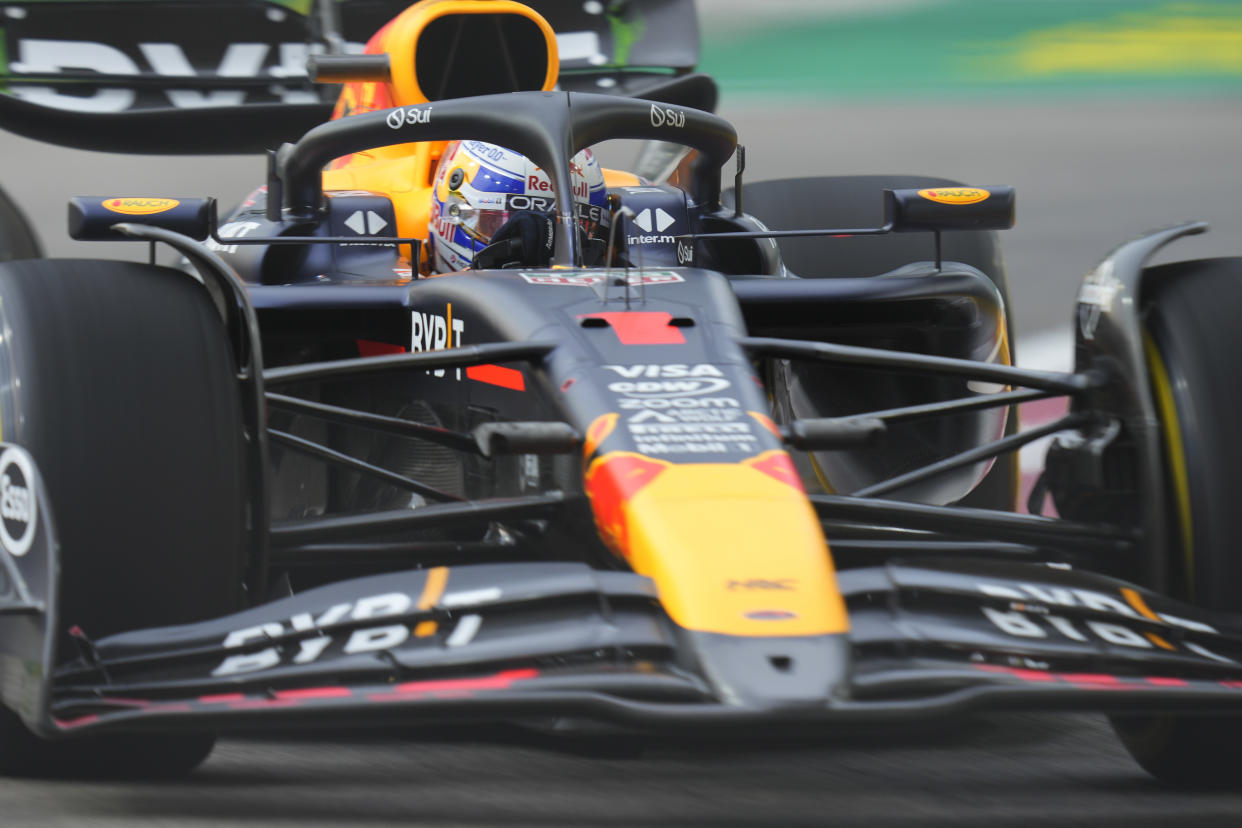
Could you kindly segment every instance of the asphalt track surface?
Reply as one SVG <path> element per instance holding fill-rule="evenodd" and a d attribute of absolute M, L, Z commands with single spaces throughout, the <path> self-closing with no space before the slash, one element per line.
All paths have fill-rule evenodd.
<path fill-rule="evenodd" d="M 226 738 L 203 768 L 184 782 L 165 784 L 0 780 L 0 825 L 21 825 L 367 825 L 505 826 L 756 825 L 1242 825 L 1242 792 L 1184 794 L 1161 789 L 1132 764 L 1099 716 L 991 715 L 916 727 L 850 730 L 818 743 L 729 747 L 717 744 L 656 747 L 641 761 L 582 758 L 528 745 L 426 744 L 410 733 Z M 1019 225 L 1005 236 L 1019 338 L 1067 327 L 1078 278 L 1115 244 L 1151 228 L 1197 217 L 1213 222 L 1214 230 L 1169 252 L 1185 258 L 1242 252 L 1242 168 L 1237 164 L 1242 102 L 1224 99 L 937 102 L 869 105 L 757 103 L 726 98 L 721 111 L 739 124 L 754 178 L 825 173 L 915 172 L 956 177 L 972 183 L 1017 185 Z M 137 159 L 46 148 L 0 132 L 0 183 L 29 208 L 51 255 L 124 257 L 141 253 L 135 247 L 73 244 L 63 240 L 65 199 L 71 194 L 241 196 L 262 177 L 262 164 L 252 159 Z"/>

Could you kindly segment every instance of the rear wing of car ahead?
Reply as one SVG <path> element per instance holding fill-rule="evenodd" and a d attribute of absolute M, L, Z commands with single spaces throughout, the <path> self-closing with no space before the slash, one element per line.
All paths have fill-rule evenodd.
<path fill-rule="evenodd" d="M 39 2 L 0 2 L 0 127 L 40 141 L 85 149 L 156 154 L 227 154 L 257 152 L 293 139 L 330 117 L 337 87 L 316 86 L 307 75 L 306 62 L 310 54 L 360 52 L 366 39 L 411 3 L 391 0 L 213 0 L 211 4 L 178 0 L 130 0 L 126 2 L 43 0 Z M 546 18 L 557 34 L 562 89 L 637 95 L 692 71 L 700 57 L 694 0 L 631 0 L 623 4 L 529 0 L 528 4 Z"/>

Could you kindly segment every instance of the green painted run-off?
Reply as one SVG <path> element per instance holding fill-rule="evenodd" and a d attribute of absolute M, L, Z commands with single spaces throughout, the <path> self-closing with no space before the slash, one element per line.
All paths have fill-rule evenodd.
<path fill-rule="evenodd" d="M 713 35 L 706 25 L 701 66 L 728 92 L 846 97 L 887 95 L 1045 93 L 1117 92 L 1175 94 L 1242 93 L 1242 2 L 1231 0 L 1175 2 L 1168 0 L 929 0 L 923 3 L 874 8 L 863 14 L 832 14 L 832 5 L 761 22 L 747 28 Z"/>

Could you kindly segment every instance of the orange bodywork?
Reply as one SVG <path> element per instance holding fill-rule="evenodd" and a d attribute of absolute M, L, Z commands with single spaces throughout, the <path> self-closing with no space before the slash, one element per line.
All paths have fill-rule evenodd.
<path fill-rule="evenodd" d="M 604 454 L 590 463 L 585 482 L 601 537 L 639 573 L 654 579 L 663 605 L 675 623 L 690 630 L 749 637 L 814 636 L 848 631 L 848 618 L 819 522 L 802 489 L 790 457 L 777 449 L 735 464 L 676 464 L 623 450 Z"/>
<path fill-rule="evenodd" d="M 420 86 L 416 74 L 416 44 L 423 29 L 436 19 L 450 15 L 473 14 L 513 14 L 528 18 L 536 24 L 546 37 L 549 60 L 543 90 L 551 90 L 558 80 L 559 60 L 554 32 L 544 18 L 528 7 L 512 0 L 424 0 L 407 9 L 378 31 L 366 44 L 365 54 L 389 54 L 390 82 L 351 82 L 344 85 L 333 113 L 333 119 L 392 107 L 428 103 L 428 98 Z M 323 175 L 324 191 L 361 190 L 384 194 L 392 200 L 400 237 L 421 238 L 426 237 L 431 207 L 431 191 L 437 163 L 448 142 L 437 141 L 400 144 L 377 148 L 338 158 Z"/>
<path fill-rule="evenodd" d="M 533 20 L 543 34 L 547 43 L 548 65 L 542 88 L 546 91 L 554 89 L 560 72 L 556 36 L 547 21 L 531 8 L 513 0 L 422 0 L 400 14 L 377 32 L 366 44 L 365 53 L 389 55 L 390 82 L 352 82 L 344 84 L 332 115 L 333 119 L 394 107 L 428 103 L 428 99 L 416 76 L 416 47 L 419 35 L 431 22 L 448 15 L 514 14 Z M 336 159 L 323 174 L 324 191 L 365 191 L 386 194 L 394 204 L 398 235 L 408 238 L 426 237 L 431 207 L 431 192 L 437 164 L 448 142 L 436 141 L 400 144 L 363 151 Z M 642 185 L 644 181 L 629 172 L 604 170 L 607 187 Z"/>

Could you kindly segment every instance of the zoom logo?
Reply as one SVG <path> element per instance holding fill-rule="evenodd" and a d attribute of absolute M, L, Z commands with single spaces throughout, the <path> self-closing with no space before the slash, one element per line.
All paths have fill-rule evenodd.
<path fill-rule="evenodd" d="M 432 105 L 424 108 L 411 107 L 392 109 L 387 116 L 387 125 L 394 130 L 406 125 L 429 124 L 431 120 Z"/>
<path fill-rule="evenodd" d="M 662 108 L 652 104 L 650 111 L 651 122 L 654 127 L 659 127 L 668 126 L 678 128 L 684 127 L 685 123 L 685 113 L 669 108 Z"/>

